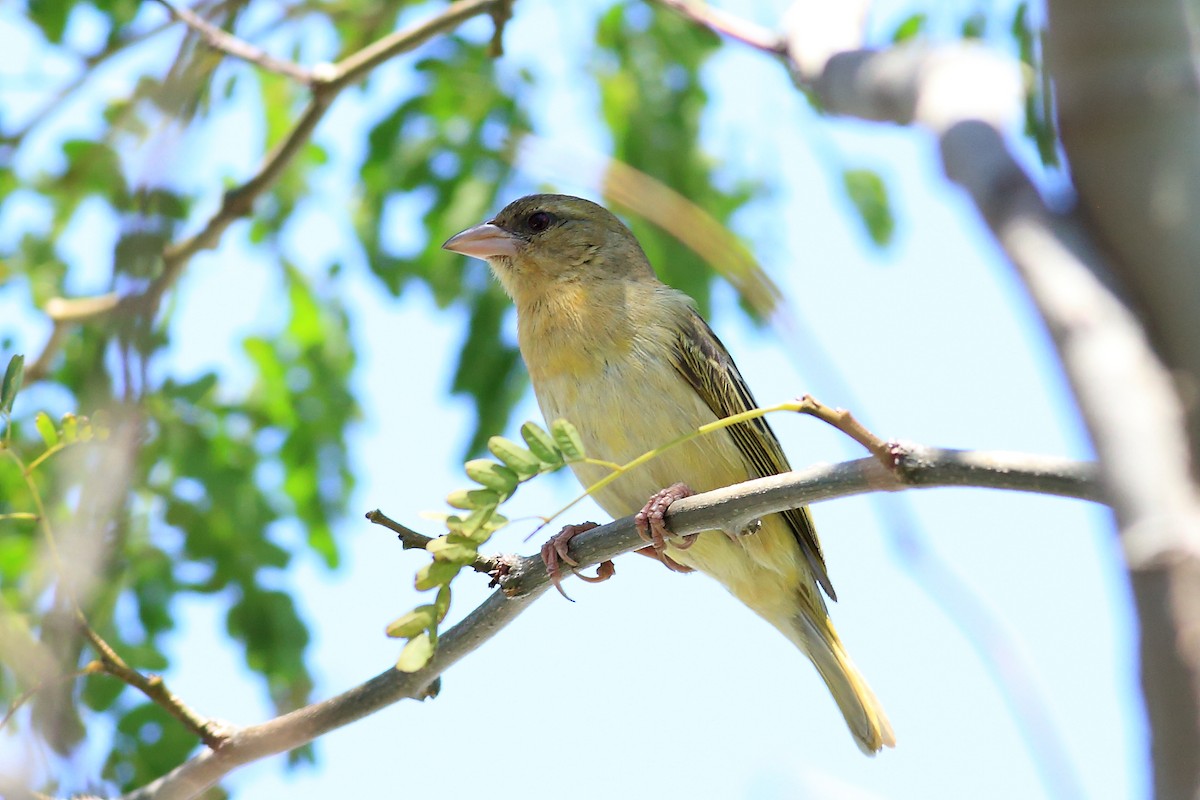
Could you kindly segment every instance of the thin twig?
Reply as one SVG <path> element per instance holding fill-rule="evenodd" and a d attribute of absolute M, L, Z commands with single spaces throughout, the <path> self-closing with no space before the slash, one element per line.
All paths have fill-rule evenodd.
<path fill-rule="evenodd" d="M 312 70 L 312 99 L 293 129 L 266 157 L 255 175 L 238 187 L 227 192 L 219 210 L 197 234 L 167 248 L 163 256 L 163 272 L 142 294 L 131 299 L 131 304 L 143 307 L 143 311 L 156 309 L 162 296 L 174 283 L 190 258 L 200 251 L 215 247 L 226 228 L 236 220 L 249 215 L 257 198 L 276 182 L 283 172 L 308 141 L 338 92 L 359 79 L 376 66 L 398 55 L 413 49 L 438 34 L 454 27 L 466 19 L 488 11 L 497 0 L 460 0 L 429 19 L 383 38 L 334 65 L 320 65 Z"/>
<path fill-rule="evenodd" d="M 831 408 L 807 394 L 799 399 L 800 406 L 798 413 L 814 416 L 841 431 L 868 450 L 873 455 L 888 469 L 897 466 L 896 455 L 892 445 L 866 428 L 851 412 L 843 408 Z"/>
<path fill-rule="evenodd" d="M 494 25 L 494 29 L 488 52 L 489 56 L 493 58 L 498 58 L 504 55 L 503 42 L 503 35 L 506 24 L 512 17 L 513 0 L 499 0 L 493 7 L 491 13 Z"/>
<path fill-rule="evenodd" d="M 188 8 L 174 5 L 170 0 L 157 0 L 176 19 L 182 22 L 199 35 L 202 40 L 212 48 L 231 56 L 256 65 L 266 70 L 290 77 L 306 86 L 312 82 L 312 73 L 307 69 L 289 61 L 275 57 L 254 45 L 214 25 Z"/>
<path fill-rule="evenodd" d="M 656 0 L 657 4 L 670 8 L 701 26 L 767 53 L 778 56 L 785 55 L 785 42 L 783 37 L 768 29 L 723 11 L 711 7 L 705 3 L 688 0 Z"/>
<path fill-rule="evenodd" d="M 325 83 L 339 89 L 358 80 L 376 66 L 396 56 L 412 50 L 434 36 L 452 29 L 469 18 L 490 12 L 495 5 L 504 0 L 460 0 L 445 8 L 442 12 L 405 30 L 393 33 L 364 48 L 323 71 L 326 75 L 316 74 Z"/>
<path fill-rule="evenodd" d="M 366 519 L 395 532 L 404 549 L 426 550 L 428 544 L 435 539 L 415 531 L 383 514 L 380 510 L 376 509 L 365 514 Z M 485 574 L 494 575 L 501 565 L 503 557 L 488 557 L 478 554 L 470 566 L 476 571 Z"/>
<path fill-rule="evenodd" d="M 312 88 L 311 100 L 294 127 L 266 156 L 256 172 L 242 184 L 226 192 L 217 211 L 198 232 L 164 248 L 162 272 L 140 293 L 118 298 L 111 294 L 74 300 L 58 299 L 60 303 L 89 307 L 90 313 L 78 313 L 61 322 L 57 320 L 46 345 L 27 373 L 27 381 L 43 379 L 48 373 L 50 363 L 61 347 L 70 324 L 103 317 L 111 313 L 126 313 L 148 317 L 156 313 L 163 296 L 173 287 L 191 258 L 201 251 L 216 247 L 226 229 L 237 220 L 250 215 L 257 199 L 273 185 L 309 141 L 314 130 L 340 91 L 365 76 L 371 69 L 392 58 L 416 48 L 433 37 L 453 28 L 467 19 L 490 11 L 503 0 L 459 0 L 432 17 L 381 39 L 333 65 L 323 64 L 306 71 L 305 83 Z"/>
<path fill-rule="evenodd" d="M 736 529 L 740 523 L 772 513 L 835 498 L 904 487 L 973 486 L 1029 491 L 1096 501 L 1103 497 L 1095 465 L 1057 458 L 1008 453 L 954 451 L 908 445 L 901 448 L 900 460 L 906 468 L 890 471 L 873 458 L 808 468 L 686 498 L 673 504 L 668 517 L 671 530 L 679 536 L 716 529 Z M 423 697 L 442 673 L 497 634 L 552 585 L 540 555 L 516 559 L 498 590 L 460 622 L 440 636 L 438 648 L 428 665 L 414 674 L 391 669 L 341 694 L 260 724 L 235 730 L 219 751 L 205 751 L 151 783 L 125 796 L 125 800 L 179 800 L 196 796 L 240 766 L 297 747 L 403 699 Z M 631 516 L 581 534 L 570 541 L 569 552 L 579 571 L 644 546 Z"/>
<path fill-rule="evenodd" d="M 213 750 L 219 749 L 228 739 L 232 732 L 226 726 L 204 717 L 193 710 L 167 689 L 161 677 L 157 675 L 145 675 L 130 667 L 116 652 L 80 615 L 79 624 L 84 635 L 96 650 L 98 657 L 98 669 L 137 689 L 179 721 L 189 730 L 198 736 L 204 744 Z"/>

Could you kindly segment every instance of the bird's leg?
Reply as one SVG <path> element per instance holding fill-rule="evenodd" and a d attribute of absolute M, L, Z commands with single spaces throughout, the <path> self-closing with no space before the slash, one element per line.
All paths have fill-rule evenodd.
<path fill-rule="evenodd" d="M 600 526 L 596 523 L 590 522 L 564 526 L 560 532 L 552 537 L 542 546 L 540 554 L 553 584 L 560 594 L 567 597 L 561 586 L 561 573 L 559 565 L 560 561 L 578 567 L 578 563 L 568 553 L 569 542 L 577 535 Z M 596 583 L 607 580 L 615 574 L 615 566 L 612 561 L 604 561 L 597 567 L 597 576 L 587 576 L 576 572 L 579 578 L 587 582 Z"/>
<path fill-rule="evenodd" d="M 658 492 L 649 499 L 643 509 L 635 515 L 635 522 L 639 535 L 646 541 L 651 543 L 650 547 L 640 549 L 636 552 L 656 558 L 673 571 L 688 572 L 693 570 L 678 563 L 666 555 L 667 538 L 673 535 L 665 523 L 665 516 L 671 504 L 678 500 L 695 494 L 686 484 L 676 483 Z M 698 534 L 675 538 L 671 544 L 678 549 L 685 550 L 693 545 Z"/>

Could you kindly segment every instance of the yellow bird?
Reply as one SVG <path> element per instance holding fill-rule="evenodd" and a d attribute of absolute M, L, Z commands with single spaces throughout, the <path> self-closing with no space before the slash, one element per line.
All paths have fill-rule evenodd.
<path fill-rule="evenodd" d="M 755 407 L 755 401 L 731 358 L 687 296 L 660 282 L 632 232 L 603 206 L 573 196 L 541 194 L 515 200 L 491 220 L 455 235 L 443 245 L 448 250 L 485 260 L 517 307 L 519 346 L 545 419 L 567 418 L 577 427 L 588 456 L 622 464 L 699 426 Z M 768 516 L 756 530 L 729 532 L 713 531 L 682 539 L 665 539 L 664 513 L 673 499 L 791 470 L 770 426 L 761 419 L 699 438 L 671 450 L 596 492 L 595 501 L 616 519 L 637 512 L 640 531 L 649 531 L 647 552 L 677 571 L 698 570 L 711 576 L 800 648 L 811 660 L 829 688 L 861 750 L 870 755 L 896 742 L 883 708 L 845 652 L 831 621 L 820 589 L 836 600 L 809 511 L 805 507 Z M 569 526 L 542 550 L 551 570 L 578 526 Z M 587 487 L 609 473 L 602 465 L 572 464 L 577 478 Z"/>

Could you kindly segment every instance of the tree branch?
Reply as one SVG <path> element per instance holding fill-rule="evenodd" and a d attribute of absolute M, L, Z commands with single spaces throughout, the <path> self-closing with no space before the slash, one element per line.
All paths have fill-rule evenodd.
<path fill-rule="evenodd" d="M 657 0 L 660 5 L 670 8 L 694 22 L 715 32 L 772 55 L 782 56 L 787 51 L 783 37 L 770 30 L 710 6 L 706 3 L 689 0 Z"/>
<path fill-rule="evenodd" d="M 1095 466 L 1066 459 L 999 452 L 969 452 L 894 444 L 895 466 L 887 469 L 874 457 L 833 465 L 824 465 L 752 481 L 683 499 L 672 505 L 667 519 L 677 536 L 717 529 L 737 530 L 753 519 L 789 508 L 876 491 L 945 486 L 997 488 L 1035 492 L 1101 502 L 1103 495 Z M 207 750 L 150 784 L 124 796 L 124 800 L 182 800 L 193 797 L 242 765 L 298 747 L 405 698 L 423 698 L 441 674 L 495 635 L 552 585 L 540 556 L 513 559 L 499 589 L 460 622 L 439 636 L 438 648 L 428 666 L 412 674 L 389 669 L 351 690 L 269 721 L 233 731 L 218 751 Z M 644 546 L 630 516 L 579 535 L 570 542 L 570 554 L 578 563 L 575 572 Z"/>
<path fill-rule="evenodd" d="M 157 675 L 145 675 L 129 666 L 116 652 L 87 622 L 79 612 L 80 628 L 99 656 L 95 669 L 88 667 L 88 672 L 101 671 L 135 688 L 161 707 L 193 733 L 209 748 L 216 749 L 225 741 L 227 734 L 223 726 L 197 713 L 166 687 L 161 677 Z"/>
<path fill-rule="evenodd" d="M 411 529 L 384 514 L 377 509 L 367 512 L 365 516 L 368 521 L 386 528 L 395 532 L 404 549 L 412 549 L 425 550 L 434 539 Z M 470 566 L 476 571 L 485 574 L 493 574 L 500 565 L 498 558 L 491 558 L 479 554 Z"/>
<path fill-rule="evenodd" d="M 792 15 L 785 57 L 799 83 L 812 90 L 828 112 L 870 120 L 923 124 L 939 137 L 946 176 L 966 190 L 1023 280 L 1048 327 L 1094 443 L 1116 515 L 1142 632 L 1142 681 L 1151 723 L 1156 790 L 1160 797 L 1200 797 L 1200 635 L 1200 504 L 1188 442 L 1187 414 L 1172 377 L 1149 342 L 1144 325 L 1113 286 L 1110 267 L 1076 214 L 1051 211 L 1006 146 L 1002 132 L 1019 109 L 1020 77 L 1015 64 L 975 44 L 932 47 L 915 42 L 880 51 L 805 52 L 805 44 L 824 38 L 818 28 L 829 21 L 820 4 L 800 3 L 796 7 L 810 15 Z M 1195 65 L 1184 57 L 1177 88 L 1191 87 L 1186 100 L 1194 105 Z M 1123 150 L 1129 167 L 1156 185 L 1160 182 L 1133 166 L 1131 147 L 1155 148 L 1154 139 L 1144 137 Z M 1175 336 L 1188 357 L 1176 356 L 1176 363 L 1197 363 L 1194 337 Z M 1187 294 L 1176 287 L 1188 281 L 1159 281 L 1160 288 L 1175 294 L 1168 307 Z M 1181 317 L 1184 327 L 1195 325 L 1194 297 Z M 1188 151 L 1187 164 L 1196 163 L 1185 137 L 1171 146 Z M 1194 238 L 1195 226 L 1186 222 L 1171 228 Z M 1099 171 L 1108 170 L 1116 154 L 1108 152 L 1100 160 Z M 1129 112 L 1123 104 L 1115 112 L 1124 131 Z M 1183 249 L 1188 270 L 1194 261 L 1194 249 Z M 1157 248 L 1140 243 L 1132 248 L 1141 254 Z M 1081 14 L 1093 15 L 1092 7 L 1076 3 Z M 692 17 L 721 33 L 718 24 Z M 1118 38 L 1130 38 L 1121 22 Z"/>
<path fill-rule="evenodd" d="M 156 0 L 165 7 L 172 17 L 182 22 L 212 48 L 231 56 L 256 65 L 266 70 L 284 75 L 306 85 L 311 84 L 312 76 L 310 71 L 292 62 L 277 58 L 248 42 L 210 23 L 205 19 L 186 7 L 178 7 L 168 0 Z"/>
<path fill-rule="evenodd" d="M 312 90 L 310 102 L 291 131 L 266 156 L 254 175 L 240 185 L 226 192 L 218 210 L 194 235 L 164 247 L 162 271 L 142 292 L 118 298 L 110 294 L 92 298 L 67 299 L 56 298 L 50 302 L 88 308 L 87 313 L 76 313 L 68 319 L 54 319 L 55 324 L 47 343 L 25 376 L 29 383 L 46 376 L 51 362 L 64 342 L 67 329 L 78 322 L 124 313 L 149 317 L 156 313 L 162 298 L 175 283 L 192 257 L 201 251 L 214 248 L 227 228 L 237 220 L 250 215 L 257 199 L 273 185 L 309 141 L 315 129 L 340 91 L 362 78 L 373 68 L 394 57 L 414 49 L 439 34 L 452 29 L 469 18 L 493 11 L 507 0 L 458 0 L 428 19 L 385 37 L 333 65 L 320 64 L 307 71 L 305 82 Z M 259 63 L 244 53 L 237 56 Z"/>

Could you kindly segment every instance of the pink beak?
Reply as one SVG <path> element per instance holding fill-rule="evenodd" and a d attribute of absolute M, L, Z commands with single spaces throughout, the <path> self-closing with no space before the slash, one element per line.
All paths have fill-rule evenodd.
<path fill-rule="evenodd" d="M 443 249 L 484 260 L 502 256 L 511 258 L 517 256 L 519 240 L 507 231 L 489 222 L 480 224 L 456 234 L 442 245 Z"/>

